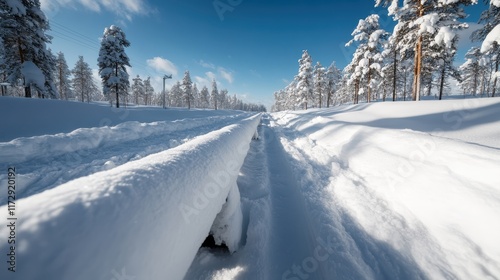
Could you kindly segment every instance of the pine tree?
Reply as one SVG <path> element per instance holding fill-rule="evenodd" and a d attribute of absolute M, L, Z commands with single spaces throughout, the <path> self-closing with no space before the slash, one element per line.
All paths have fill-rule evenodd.
<path fill-rule="evenodd" d="M 61 99 L 67 100 L 72 97 L 71 80 L 70 75 L 71 77 L 71 72 L 68 66 L 63 53 L 59 52 L 57 56 L 55 64 L 56 68 L 55 75 L 55 83 Z"/>
<path fill-rule="evenodd" d="M 325 68 L 321 65 L 320 61 L 319 63 L 318 61 L 314 68 L 313 72 L 314 82 L 314 90 L 317 100 L 318 108 L 322 108 L 323 104 L 323 100 L 325 96 L 324 92 L 325 92 L 326 85 L 326 81 L 325 75 L 326 77 Z"/>
<path fill-rule="evenodd" d="M 477 95 L 480 82 L 481 73 L 484 71 L 483 67 L 481 64 L 482 53 L 481 53 L 479 48 L 473 47 L 467 52 L 466 57 L 466 62 L 460 66 L 460 70 L 462 79 L 460 85 L 464 92 L 465 93 L 471 94 L 475 97 Z"/>
<path fill-rule="evenodd" d="M 342 74 L 341 70 L 336 67 L 335 62 L 332 62 L 332 63 L 329 67 L 326 73 L 326 89 L 325 89 L 327 96 L 327 108 L 329 108 L 332 104 L 336 93 L 340 85 L 340 82 L 342 78 Z"/>
<path fill-rule="evenodd" d="M 144 105 L 149 105 L 151 104 L 154 93 L 154 89 L 151 84 L 150 77 L 149 77 L 143 82 L 144 88 Z"/>
<path fill-rule="evenodd" d="M 211 96 L 210 96 L 214 106 L 215 111 L 216 110 L 218 110 L 218 98 L 219 93 L 217 88 L 217 84 L 215 79 L 213 79 L 212 83 L 212 87 Z"/>
<path fill-rule="evenodd" d="M 139 100 L 141 96 L 145 96 L 145 89 L 143 81 L 138 74 L 133 80 L 133 83 L 131 89 L 132 89 L 132 93 L 134 97 L 135 104 L 138 105 L 140 104 Z"/>
<path fill-rule="evenodd" d="M 420 100 L 420 94 L 421 88 L 424 58 L 430 56 L 425 52 L 431 52 L 431 42 L 440 41 L 438 37 L 446 33 L 447 35 L 442 38 L 449 42 L 453 40 L 457 30 L 465 26 L 456 21 L 465 17 L 463 6 L 474 4 L 477 0 L 458 0 L 454 1 L 434 0 L 403 0 L 403 7 L 398 7 L 398 0 L 375 0 L 375 5 L 378 6 L 382 5 L 389 6 L 389 14 L 406 28 L 405 40 L 399 43 L 402 51 L 410 47 L 414 47 L 414 75 L 412 100 Z"/>
<path fill-rule="evenodd" d="M 500 1 L 491 0 L 485 0 L 484 3 L 490 2 L 489 9 L 482 12 L 479 22 L 483 27 L 473 33 L 471 37 L 472 37 L 473 41 L 483 41 L 482 52 L 490 56 L 493 64 L 493 71 L 495 74 L 493 78 L 492 91 L 492 97 L 495 97 L 500 67 L 500 45 L 498 41 L 488 42 L 484 42 L 487 37 L 490 33 L 493 34 L 493 29 L 500 28 Z"/>
<path fill-rule="evenodd" d="M 130 67 L 129 59 L 125 52 L 125 47 L 130 46 L 130 42 L 126 39 L 125 33 L 117 26 L 112 25 L 108 28 L 105 28 L 102 40 L 98 59 L 99 73 L 101 77 L 103 86 L 103 93 L 109 96 L 113 91 L 116 95 L 116 107 L 119 108 L 119 95 L 127 95 L 129 84 L 129 76 L 126 69 L 126 65 Z"/>
<path fill-rule="evenodd" d="M 192 93 L 193 103 L 193 107 L 195 108 L 199 108 L 201 107 L 200 102 L 200 94 L 198 89 L 196 83 L 193 83 Z"/>
<path fill-rule="evenodd" d="M 353 39 L 347 43 L 348 46 L 358 42 L 359 45 L 353 57 L 350 68 L 352 75 L 355 75 L 350 79 L 354 80 L 357 90 L 363 92 L 366 90 L 360 88 L 360 83 L 366 84 L 367 102 L 371 102 L 373 91 L 378 84 L 377 79 L 381 77 L 381 67 L 380 63 L 383 59 L 382 52 L 382 48 L 388 33 L 384 30 L 380 28 L 379 21 L 379 15 L 369 15 L 365 20 L 360 20 L 357 27 L 352 33 Z"/>
<path fill-rule="evenodd" d="M 227 100 L 228 94 L 229 94 L 227 89 L 222 89 L 219 93 L 219 109 L 226 109 L 227 104 Z"/>
<path fill-rule="evenodd" d="M 178 80 L 171 88 L 169 96 L 170 104 L 170 106 L 175 107 L 183 107 L 183 98 L 184 92 L 183 92 L 181 83 Z"/>
<path fill-rule="evenodd" d="M 298 61 L 299 63 L 299 72 L 297 76 L 297 93 L 300 100 L 299 101 L 301 105 L 306 111 L 308 108 L 308 104 L 310 104 L 313 98 L 313 89 L 312 60 L 307 50 L 303 50 L 302 58 Z"/>
<path fill-rule="evenodd" d="M 0 36 L 4 51 L 4 59 L 6 75 L 10 84 L 14 85 L 18 84 L 18 80 L 24 80 L 25 96 L 29 98 L 32 96 L 31 89 L 32 84 L 42 94 L 46 93 L 55 97 L 56 94 L 51 86 L 51 74 L 54 67 L 54 62 L 53 57 L 46 47 L 46 44 L 51 42 L 50 37 L 45 34 L 50 28 L 49 23 L 41 9 L 39 0 L 13 0 L 9 1 L 0 1 Z"/>
<path fill-rule="evenodd" d="M 73 85 L 73 90 L 76 96 L 80 96 L 81 102 L 84 102 L 86 97 L 88 102 L 92 101 L 92 96 L 99 91 L 98 87 L 93 79 L 92 71 L 88 63 L 84 61 L 83 56 L 79 56 L 79 58 L 74 67 L 72 71 L 73 77 L 72 83 Z"/>
<path fill-rule="evenodd" d="M 186 70 L 183 78 L 182 85 L 183 93 L 183 97 L 188 107 L 188 109 L 191 109 L 191 102 L 193 98 L 192 93 L 192 82 L 190 76 L 190 74 L 188 70 Z"/>
<path fill-rule="evenodd" d="M 205 109 L 209 107 L 210 101 L 210 94 L 208 89 L 205 85 L 201 90 L 200 95 L 201 108 Z"/>

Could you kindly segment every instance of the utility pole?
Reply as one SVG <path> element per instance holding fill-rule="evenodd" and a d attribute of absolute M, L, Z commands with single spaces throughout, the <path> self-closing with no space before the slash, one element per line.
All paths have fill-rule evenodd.
<path fill-rule="evenodd" d="M 166 104 L 165 87 L 165 80 L 168 79 L 172 79 L 172 75 L 166 75 L 166 73 L 163 77 L 163 108 L 166 109 Z"/>

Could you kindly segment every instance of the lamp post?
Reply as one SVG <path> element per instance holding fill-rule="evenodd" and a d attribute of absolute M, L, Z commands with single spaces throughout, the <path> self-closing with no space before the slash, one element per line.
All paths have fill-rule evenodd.
<path fill-rule="evenodd" d="M 164 110 L 166 107 L 166 103 L 165 88 L 165 80 L 168 79 L 172 79 L 172 75 L 164 75 L 163 78 L 163 106 Z"/>

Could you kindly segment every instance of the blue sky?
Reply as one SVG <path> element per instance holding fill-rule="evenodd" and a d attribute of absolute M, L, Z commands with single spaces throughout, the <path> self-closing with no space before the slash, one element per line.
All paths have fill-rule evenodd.
<path fill-rule="evenodd" d="M 144 77 L 151 76 L 156 91 L 161 91 L 163 73 L 172 74 L 174 79 L 169 84 L 181 79 L 185 70 L 189 70 L 192 78 L 199 86 L 208 85 L 213 77 L 217 80 L 220 88 L 227 88 L 231 94 L 236 94 L 246 101 L 271 105 L 274 91 L 282 88 L 296 75 L 302 50 L 307 49 L 315 62 L 319 61 L 326 67 L 334 60 L 342 68 L 351 60 L 354 49 L 344 47 L 345 43 L 351 39 L 351 34 L 360 19 L 374 13 L 380 13 L 382 27 L 391 32 L 394 24 L 384 8 L 374 8 L 374 1 L 291 0 L 285 1 L 259 0 L 167 0 L 161 1 L 145 0 L 41 0 L 42 6 L 51 24 L 53 40 L 50 48 L 55 52 L 63 51 L 71 69 L 81 54 L 91 66 L 96 69 L 99 40 L 105 27 L 115 24 L 124 30 L 131 45 L 126 51 L 131 60 L 132 67 L 129 74 Z M 481 0 L 479 5 L 467 10 L 472 14 L 467 21 L 476 22 L 480 12 L 485 7 Z M 465 40 L 457 60 L 462 61 L 463 53 L 472 45 Z"/>

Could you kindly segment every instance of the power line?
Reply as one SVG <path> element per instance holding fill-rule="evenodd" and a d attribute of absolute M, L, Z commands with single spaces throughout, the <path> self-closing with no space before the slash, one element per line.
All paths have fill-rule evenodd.
<path fill-rule="evenodd" d="M 53 29 L 48 32 L 53 32 L 52 37 L 57 38 L 74 43 L 91 50 L 98 52 L 99 50 L 99 44 L 93 39 L 81 33 L 63 25 L 54 21 L 51 21 L 50 24 L 58 30 Z M 133 59 L 129 59 L 133 68 L 139 69 L 146 73 L 149 76 L 153 76 L 148 69 L 149 66 Z"/>

